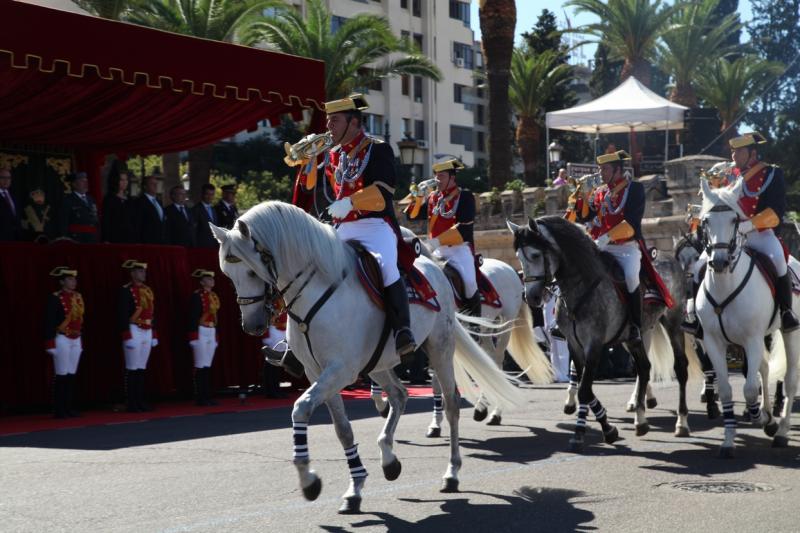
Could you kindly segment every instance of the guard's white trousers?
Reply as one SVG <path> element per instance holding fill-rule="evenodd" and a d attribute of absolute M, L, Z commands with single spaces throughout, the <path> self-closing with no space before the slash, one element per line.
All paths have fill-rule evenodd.
<path fill-rule="evenodd" d="M 133 324 L 130 324 L 131 339 L 123 341 L 123 345 L 125 360 L 125 366 L 127 370 L 142 370 L 146 369 L 147 364 L 152 346 L 153 333 L 152 329 L 143 329 Z"/>
<path fill-rule="evenodd" d="M 747 234 L 746 239 L 746 246 L 766 255 L 770 258 L 776 270 L 778 277 L 781 277 L 787 273 L 787 264 L 782 245 L 772 229 L 768 229 L 760 232 L 755 230 Z M 702 268 L 708 262 L 708 256 L 705 249 L 699 257 L 692 270 L 695 283 L 700 283 L 699 275 Z"/>
<path fill-rule="evenodd" d="M 569 367 L 570 363 L 568 345 L 564 339 L 557 337 L 553 337 L 550 333 L 551 329 L 556 326 L 556 312 L 558 300 L 560 292 L 557 286 L 554 286 L 554 290 L 544 302 L 543 309 L 544 327 L 550 349 L 550 360 L 555 373 L 554 377 L 557 382 L 565 382 L 569 380 Z"/>
<path fill-rule="evenodd" d="M 384 286 L 391 285 L 400 279 L 397 263 L 398 259 L 397 248 L 397 237 L 389 223 L 382 219 L 376 218 L 367 218 L 353 221 L 340 223 L 336 229 L 339 237 L 342 241 L 355 240 L 361 242 L 364 246 L 376 259 L 380 265 Z"/>
<path fill-rule="evenodd" d="M 444 260 L 458 271 L 464 283 L 464 290 L 466 299 L 472 297 L 478 289 L 476 280 L 475 259 L 469 246 L 466 242 L 461 244 L 452 246 L 441 246 L 432 253 L 437 257 Z"/>
<path fill-rule="evenodd" d="M 82 350 L 82 341 L 80 337 L 73 339 L 59 333 L 55 338 L 55 352 L 53 355 L 53 362 L 56 375 L 76 374 Z"/>
<path fill-rule="evenodd" d="M 628 292 L 632 292 L 639 286 L 639 277 L 641 266 L 641 253 L 639 245 L 635 240 L 620 244 L 607 244 L 602 250 L 608 252 L 615 258 L 622 268 L 624 272 L 625 281 Z"/>
<path fill-rule="evenodd" d="M 211 367 L 215 352 L 218 345 L 216 338 L 216 329 L 212 327 L 206 327 L 202 325 L 198 327 L 198 339 L 190 341 L 190 345 L 193 351 L 194 363 L 195 368 L 202 368 Z"/>

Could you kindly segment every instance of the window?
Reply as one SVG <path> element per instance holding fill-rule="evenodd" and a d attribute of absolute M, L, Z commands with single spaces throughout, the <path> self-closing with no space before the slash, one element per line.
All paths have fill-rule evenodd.
<path fill-rule="evenodd" d="M 403 118 L 403 130 L 404 138 L 407 135 L 411 136 L 412 132 L 411 119 L 407 118 Z"/>
<path fill-rule="evenodd" d="M 417 17 L 421 17 L 421 1 L 423 0 L 412 0 L 412 15 Z"/>
<path fill-rule="evenodd" d="M 413 37 L 415 46 L 417 47 L 419 51 L 423 51 L 423 35 L 421 34 L 415 33 Z"/>
<path fill-rule="evenodd" d="M 367 113 L 363 113 L 363 124 L 367 133 L 374 135 L 383 135 L 384 133 L 383 129 L 384 117 L 381 115 Z"/>
<path fill-rule="evenodd" d="M 347 18 L 339 16 L 331 16 L 331 31 L 334 35 L 339 29 L 347 20 Z"/>
<path fill-rule="evenodd" d="M 414 76 L 414 101 L 419 103 L 423 102 L 423 97 L 422 93 L 423 89 L 423 81 L 422 77 L 418 76 Z"/>
<path fill-rule="evenodd" d="M 401 91 L 402 95 L 410 96 L 410 76 L 408 75 L 402 75 L 401 78 Z"/>
<path fill-rule="evenodd" d="M 379 78 L 374 80 L 363 86 L 357 88 L 357 91 L 366 93 L 368 94 L 370 90 L 381 91 L 383 90 L 382 79 Z M 373 69 L 366 68 L 362 68 L 357 71 L 358 76 L 365 77 L 369 76 L 374 73 Z"/>
<path fill-rule="evenodd" d="M 402 9 L 408 9 L 408 0 L 400 0 L 400 5 Z"/>
<path fill-rule="evenodd" d="M 450 0 L 449 5 L 449 14 L 450 18 L 461 20 L 465 26 L 470 27 L 470 3 L 457 0 Z"/>
<path fill-rule="evenodd" d="M 417 140 L 426 140 L 425 129 L 425 122 L 421 120 L 414 120 L 414 138 Z"/>
<path fill-rule="evenodd" d="M 476 124 L 481 125 L 485 125 L 485 120 L 484 116 L 485 108 L 483 104 L 478 104 L 475 109 L 475 120 Z"/>
<path fill-rule="evenodd" d="M 460 67 L 470 69 L 474 69 L 474 52 L 471 46 L 463 43 L 453 42 L 453 62 Z"/>
<path fill-rule="evenodd" d="M 477 88 L 476 95 L 479 99 L 483 99 L 484 97 L 484 88 L 485 80 L 481 79 L 476 81 L 477 84 Z"/>
<path fill-rule="evenodd" d="M 485 136 L 484 132 L 477 132 L 477 137 L 476 141 L 477 147 L 476 146 L 477 151 L 481 152 L 485 152 Z"/>
<path fill-rule="evenodd" d="M 463 92 L 466 87 L 466 86 L 455 83 L 453 86 L 454 88 L 454 102 L 457 103 L 463 103 Z"/>
<path fill-rule="evenodd" d="M 463 145 L 466 151 L 472 151 L 472 135 L 473 131 L 472 128 L 460 126 L 452 125 L 450 127 L 450 143 Z"/>

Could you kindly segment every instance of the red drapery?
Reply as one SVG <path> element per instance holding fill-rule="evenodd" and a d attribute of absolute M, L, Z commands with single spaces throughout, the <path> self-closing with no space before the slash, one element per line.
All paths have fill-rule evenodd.
<path fill-rule="evenodd" d="M 218 330 L 221 341 L 214 360 L 212 376 L 216 387 L 258 383 L 263 359 L 260 355 L 260 339 L 243 334 L 232 282 L 219 272 L 217 250 L 191 249 L 174 246 L 122 245 L 79 245 L 67 243 L 44 246 L 0 243 L 0 342 L 0 411 L 50 404 L 53 371 L 51 358 L 44 350 L 42 339 L 44 308 L 47 294 L 58 289 L 57 282 L 47 274 L 56 266 L 68 265 L 78 270 L 78 289 L 84 297 L 86 309 L 83 337 L 84 350 L 78 370 L 77 401 L 106 404 L 123 398 L 124 362 L 121 337 L 116 323 L 118 290 L 130 277 L 120 266 L 126 259 L 135 258 L 148 263 L 147 284 L 153 288 L 155 296 L 155 316 L 160 345 L 153 349 L 149 362 L 148 386 L 150 394 L 159 396 L 190 395 L 192 390 L 192 356 L 186 336 L 190 294 L 197 286 L 197 281 L 189 275 L 198 267 L 217 272 L 215 290 L 221 298 Z"/>

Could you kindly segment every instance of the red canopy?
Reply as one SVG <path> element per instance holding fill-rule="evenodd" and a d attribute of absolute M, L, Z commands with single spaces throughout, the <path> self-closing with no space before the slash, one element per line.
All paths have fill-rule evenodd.
<path fill-rule="evenodd" d="M 74 149 L 80 158 L 96 159 L 107 153 L 160 154 L 206 145 L 255 126 L 258 121 L 289 113 L 298 119 L 303 109 L 321 109 L 324 98 L 324 64 L 319 61 L 169 33 L 129 24 L 41 7 L 16 1 L 0 1 L 0 20 L 4 21 L 0 37 L 0 143 L 52 145 Z"/>

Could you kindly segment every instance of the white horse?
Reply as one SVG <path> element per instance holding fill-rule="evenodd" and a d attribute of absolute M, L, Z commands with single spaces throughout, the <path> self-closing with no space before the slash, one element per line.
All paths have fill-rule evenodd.
<path fill-rule="evenodd" d="M 355 252 L 338 238 L 333 228 L 317 221 L 295 206 L 279 202 L 266 202 L 248 210 L 230 231 L 210 225 L 219 243 L 220 268 L 234 283 L 242 316 L 243 329 L 249 334 L 260 335 L 268 327 L 273 311 L 271 301 L 282 295 L 289 313 L 287 342 L 304 367 L 311 385 L 295 402 L 292 417 L 294 436 L 294 460 L 303 494 L 309 500 L 316 500 L 321 490 L 321 480 L 311 468 L 307 437 L 308 422 L 315 409 L 324 403 L 328 408 L 350 468 L 351 478 L 340 512 L 347 513 L 359 512 L 366 471 L 360 460 L 350 424 L 339 392 L 364 372 L 386 390 L 390 407 L 388 417 L 378 440 L 384 476 L 389 480 L 397 479 L 402 468 L 393 450 L 394 433 L 407 399 L 407 392 L 391 369 L 400 362 L 392 341 L 386 342 L 385 314 L 371 301 L 354 272 Z M 524 396 L 499 370 L 457 321 L 448 283 L 440 269 L 426 258 L 419 258 L 416 264 L 439 295 L 440 311 L 436 312 L 419 305 L 411 305 L 411 326 L 415 338 L 421 341 L 442 384 L 446 414 L 450 428 L 450 459 L 442 485 L 442 492 L 457 491 L 461 461 L 458 436 L 459 396 L 454 370 L 467 376 L 486 394 L 501 405 L 511 406 L 524 404 Z M 475 386 L 469 382 L 457 384 L 464 390 Z"/>
<path fill-rule="evenodd" d="M 743 254 L 742 243 L 737 231 L 738 221 L 748 219 L 738 205 L 743 181 L 739 180 L 734 187 L 712 190 L 704 179 L 700 181 L 703 195 L 702 227 L 705 234 L 709 265 L 697 298 L 696 312 L 704 331 L 704 343 L 717 375 L 725 427 L 725 436 L 719 453 L 723 457 L 733 456 L 736 427 L 731 388 L 728 377 L 726 350 L 729 343 L 743 347 L 748 364 L 744 395 L 751 420 L 763 427 L 768 436 L 774 436 L 773 447 L 788 447 L 791 409 L 797 386 L 797 369 L 800 332 L 796 331 L 783 335 L 786 363 L 785 389 L 786 403 L 780 424 L 776 423 L 770 411 L 767 364 L 763 357 L 765 336 L 778 330 L 780 321 L 768 283 L 749 254 Z M 759 371 L 763 377 L 760 384 L 763 388 L 762 403 L 758 404 L 759 382 Z M 793 309 L 798 310 L 798 299 L 794 298 Z"/>

